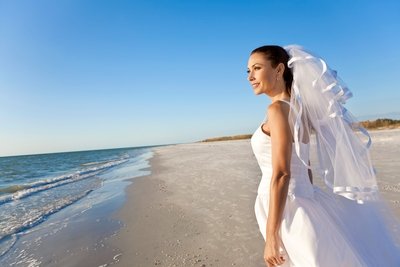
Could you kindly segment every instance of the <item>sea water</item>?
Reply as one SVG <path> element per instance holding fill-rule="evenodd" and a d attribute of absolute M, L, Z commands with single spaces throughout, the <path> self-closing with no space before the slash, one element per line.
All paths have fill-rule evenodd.
<path fill-rule="evenodd" d="M 72 222 L 75 216 L 79 216 L 83 213 L 89 213 L 102 203 L 120 203 L 125 187 L 129 184 L 128 179 L 148 174 L 148 159 L 152 157 L 151 147 L 140 147 L 138 148 L 129 148 L 89 151 L 60 153 L 6 157 L 0 157 L 0 266 L 41 266 L 41 261 L 34 253 L 43 242 L 44 238 L 65 228 Z M 101 209 L 103 213 L 106 209 L 104 204 Z"/>

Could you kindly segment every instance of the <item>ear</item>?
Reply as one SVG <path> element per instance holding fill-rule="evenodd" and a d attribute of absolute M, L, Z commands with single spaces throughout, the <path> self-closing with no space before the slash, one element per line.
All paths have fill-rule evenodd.
<path fill-rule="evenodd" d="M 283 63 L 279 63 L 277 67 L 276 66 L 277 73 L 279 76 L 283 76 L 284 71 L 285 69 L 285 65 Z"/>

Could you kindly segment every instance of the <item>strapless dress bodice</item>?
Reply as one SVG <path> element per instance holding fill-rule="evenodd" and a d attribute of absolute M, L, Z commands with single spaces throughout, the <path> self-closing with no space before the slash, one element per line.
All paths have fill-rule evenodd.
<path fill-rule="evenodd" d="M 269 195 L 270 180 L 273 172 L 272 162 L 271 139 L 270 137 L 262 131 L 261 126 L 259 126 L 251 138 L 251 145 L 255 156 L 262 173 L 262 178 L 258 190 L 258 194 Z M 288 196 L 294 196 L 299 193 L 303 196 L 312 196 L 313 190 L 312 184 L 310 182 L 307 168 L 297 155 L 295 149 L 295 145 L 293 142 L 292 147 L 292 153 L 290 165 L 291 179 L 290 177 Z M 303 147 L 299 150 L 303 153 L 302 158 L 309 159 L 309 144 L 299 143 Z"/>

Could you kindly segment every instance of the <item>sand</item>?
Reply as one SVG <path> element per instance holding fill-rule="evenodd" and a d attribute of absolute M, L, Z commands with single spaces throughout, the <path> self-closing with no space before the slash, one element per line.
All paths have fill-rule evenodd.
<path fill-rule="evenodd" d="M 115 245 L 123 250 L 119 266 L 262 266 L 263 241 L 254 216 L 254 200 L 261 173 L 249 146 L 249 140 L 210 142 L 179 145 L 157 148 L 151 163 L 152 174 L 135 180 L 128 190 L 128 199 L 126 204 L 117 215 L 126 225 L 114 239 Z"/>
<path fill-rule="evenodd" d="M 254 202 L 261 174 L 251 149 L 249 140 L 237 140 L 206 143 L 185 144 L 155 148 L 151 164 L 151 175 L 133 179 L 133 185 L 128 187 L 126 204 L 114 216 L 125 225 L 111 240 L 112 247 L 118 247 L 122 254 L 116 266 L 259 266 L 265 266 L 262 259 L 264 244 L 254 214 Z M 396 214 L 400 219 L 400 198 L 398 193 L 400 166 L 399 154 L 400 138 L 400 130 L 377 132 L 372 135 L 376 144 L 372 151 L 374 160 L 381 174 L 379 182 L 384 187 L 383 194 L 394 208 Z M 386 156 L 382 157 L 383 152 Z"/>

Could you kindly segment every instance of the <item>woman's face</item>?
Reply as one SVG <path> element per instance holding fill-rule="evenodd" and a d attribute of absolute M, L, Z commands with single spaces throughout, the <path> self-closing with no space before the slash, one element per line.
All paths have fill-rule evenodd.
<path fill-rule="evenodd" d="M 273 68 L 270 61 L 261 53 L 255 53 L 250 56 L 248 63 L 248 80 L 253 88 L 255 94 L 258 95 L 264 93 L 268 95 L 273 95 L 277 83 L 278 73 L 277 68 Z"/>

